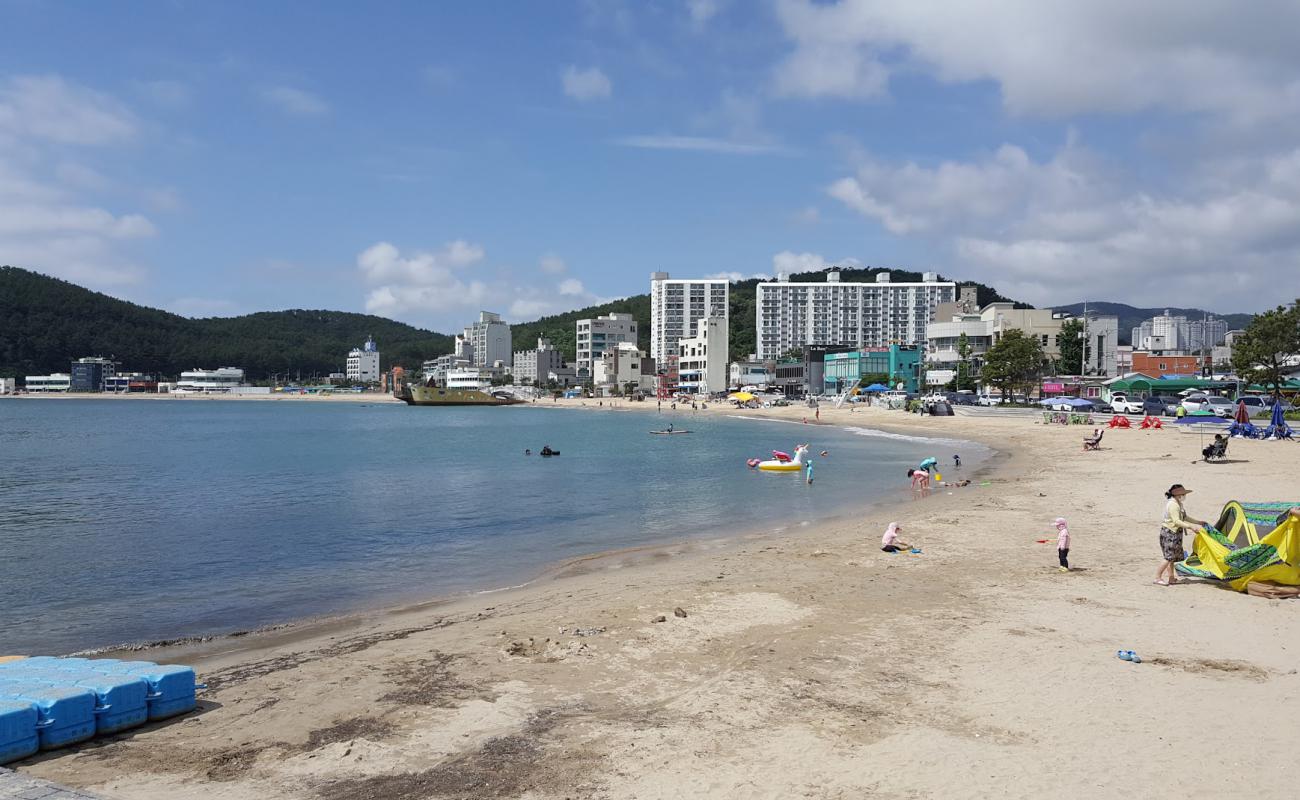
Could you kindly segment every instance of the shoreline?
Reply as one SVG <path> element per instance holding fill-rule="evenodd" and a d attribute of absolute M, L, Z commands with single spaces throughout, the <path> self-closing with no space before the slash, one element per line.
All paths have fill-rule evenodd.
<path fill-rule="evenodd" d="M 1299 679 L 1286 644 L 1300 634 L 1293 607 L 1195 581 L 1165 588 L 1152 586 L 1161 491 L 1174 481 L 1194 488 L 1191 513 L 1209 518 L 1225 499 L 1263 499 L 1280 491 L 1260 488 L 1260 470 L 1289 475 L 1300 466 L 1300 452 L 1283 443 L 1237 442 L 1228 464 L 1194 464 L 1198 439 L 1168 430 L 1111 432 L 1100 452 L 1081 452 L 1082 426 L 1047 426 L 1028 418 L 919 418 L 895 412 L 824 409 L 821 422 L 978 441 L 1002 453 L 989 461 L 988 485 L 936 491 L 923 502 L 896 502 L 824 523 L 674 555 L 664 546 L 631 563 L 585 568 L 501 592 L 410 605 L 312 625 L 148 653 L 151 659 L 192 662 L 211 686 L 198 714 L 111 740 L 18 763 L 19 770 L 124 800 L 258 797 L 308 799 L 466 797 L 752 798 L 894 796 L 1009 797 L 1210 794 L 1247 790 L 1260 797 L 1289 797 L 1289 787 L 1261 773 L 1152 769 L 1163 756 L 1202 750 L 1203 726 L 1167 724 L 1169 712 L 1192 697 L 1206 720 L 1270 708 L 1273 736 L 1256 741 L 1253 758 L 1285 761 L 1300 723 Z M 1074 539 L 1071 574 L 1058 574 L 1053 546 L 1037 542 L 1057 514 L 1069 518 Z M 923 554 L 882 554 L 878 537 L 889 520 L 898 518 Z M 1115 659 L 1117 647 L 1140 652 L 1141 666 Z M 803 408 L 744 413 L 779 413 L 797 421 Z"/>
<path fill-rule="evenodd" d="M 344 393 L 325 395 L 292 393 L 245 395 L 182 393 L 116 393 L 110 392 L 94 393 L 38 392 L 32 393 L 0 395 L 0 401 L 51 400 L 134 401 L 179 401 L 186 400 L 209 401 L 281 401 L 404 404 L 400 399 L 385 393 Z"/>
<path fill-rule="evenodd" d="M 486 586 L 445 593 L 415 596 L 403 600 L 361 604 L 350 610 L 302 617 L 226 632 L 193 634 L 139 642 L 123 642 L 73 651 L 65 655 L 81 657 L 119 657 L 160 652 L 200 655 L 233 639 L 250 639 L 272 633 L 281 638 L 297 633 L 307 639 L 320 629 L 334 629 L 366 618 L 473 601 L 477 598 L 525 589 L 587 572 L 576 570 L 580 566 L 605 564 L 604 569 L 622 569 L 644 559 L 697 557 L 704 551 L 726 550 L 750 541 L 795 534 L 802 529 L 841 524 L 871 512 L 881 513 L 904 506 L 909 500 L 882 496 L 801 524 L 783 523 L 777 527 L 716 530 L 699 537 L 681 538 L 607 550 L 597 550 L 535 566 L 522 583 L 504 586 Z M 990 456 L 968 467 L 973 488 L 980 480 L 994 480 L 1002 462 L 1011 456 L 989 443 L 887 430 L 887 426 L 819 423 L 842 432 L 848 429 L 873 431 L 917 441 L 971 441 L 989 450 Z M 734 414 L 734 408 L 720 406 L 695 413 L 714 413 L 731 418 L 782 424 L 802 424 L 797 420 L 761 413 L 772 409 L 758 409 L 749 414 Z M 655 410 L 609 406 L 587 407 L 570 401 L 570 405 L 528 404 L 516 408 L 556 407 L 584 411 Z M 937 490 L 921 500 L 939 501 Z M 610 567 L 608 562 L 622 562 Z"/>

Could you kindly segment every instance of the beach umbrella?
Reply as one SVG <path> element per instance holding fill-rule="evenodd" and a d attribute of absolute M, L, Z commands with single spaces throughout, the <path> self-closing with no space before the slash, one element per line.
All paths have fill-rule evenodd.
<path fill-rule="evenodd" d="M 738 400 L 742 402 L 748 402 L 757 398 L 754 394 L 747 392 L 737 392 L 730 395 L 729 398 L 734 400 Z"/>
<path fill-rule="evenodd" d="M 1057 402 L 1058 398 L 1052 397 L 1048 398 L 1044 398 L 1038 401 L 1038 405 L 1049 405 L 1053 403 Z"/>
<path fill-rule="evenodd" d="M 1092 401 L 1084 398 L 1069 398 L 1064 401 L 1072 407 L 1090 407 L 1093 405 Z"/>
<path fill-rule="evenodd" d="M 1239 401 L 1234 418 L 1237 423 L 1245 424 L 1249 422 L 1250 418 L 1249 412 L 1244 402 L 1245 401 Z"/>
<path fill-rule="evenodd" d="M 1286 428 L 1283 409 L 1280 400 L 1275 400 L 1270 421 L 1270 425 L 1266 433 L 1268 437 L 1282 438 Z"/>

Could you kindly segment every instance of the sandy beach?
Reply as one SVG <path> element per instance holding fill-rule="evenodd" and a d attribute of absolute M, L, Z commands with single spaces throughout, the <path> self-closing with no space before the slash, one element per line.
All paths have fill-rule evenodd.
<path fill-rule="evenodd" d="M 1083 427 L 1043 425 L 1038 417 L 921 418 L 896 412 L 823 408 L 820 422 L 980 441 L 1005 454 L 979 476 L 943 469 L 946 477 L 978 477 L 970 487 L 943 489 L 833 522 L 767 534 L 576 560 L 526 587 L 131 655 L 194 665 L 210 687 L 193 716 L 13 765 L 19 770 L 113 798 L 537 798 L 752 798 L 1209 797 L 1231 792 L 1257 798 L 1294 797 L 1289 770 L 1300 728 L 1300 617 L 1293 602 L 1261 600 L 1201 581 L 1155 587 L 1162 492 L 1174 481 L 1190 487 L 1189 513 L 1212 521 L 1228 499 L 1296 500 L 1300 449 L 1290 443 L 1233 441 L 1227 463 L 1199 464 L 1199 437 L 1171 431 L 1109 431 L 1099 452 L 1082 452 Z M 1058 573 L 1051 520 L 1061 515 L 1071 522 L 1073 572 Z M 880 535 L 895 519 L 922 554 L 883 554 Z M 581 413 L 655 413 L 654 403 L 603 405 L 589 399 Z M 804 407 L 741 412 L 718 406 L 702 411 L 812 420 Z M 1116 659 L 1120 648 L 1138 651 L 1141 665 Z M 689 408 L 662 414 L 688 428 Z M 849 469 L 831 456 L 818 469 Z"/>

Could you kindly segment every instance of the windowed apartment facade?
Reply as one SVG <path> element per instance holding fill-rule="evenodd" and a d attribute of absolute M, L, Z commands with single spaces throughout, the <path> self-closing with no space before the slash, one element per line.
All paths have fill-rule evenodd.
<path fill-rule="evenodd" d="M 824 283 L 791 282 L 784 280 L 758 284 L 756 301 L 757 355 L 758 359 L 775 359 L 805 345 L 843 345 L 856 347 L 886 347 L 892 344 L 910 345 L 923 343 L 936 306 L 957 300 L 956 283 L 939 281 L 936 273 L 925 273 L 921 282 L 892 283 L 888 273 L 878 273 L 875 283 L 839 281 L 839 272 L 829 272 Z"/>
<path fill-rule="evenodd" d="M 657 364 L 665 364 L 671 357 L 680 356 L 679 346 L 680 340 L 696 336 L 699 320 L 718 317 L 724 326 L 728 323 L 729 283 L 726 279 L 707 279 L 691 280 L 671 279 L 666 271 L 651 274 L 651 331 L 650 354 Z"/>
<path fill-rule="evenodd" d="M 592 376 L 594 364 L 600 361 L 606 349 L 614 347 L 621 343 L 637 344 L 638 338 L 638 326 L 632 314 L 611 313 L 591 319 L 578 320 L 576 324 L 576 356 L 574 365 L 580 378 L 588 379 Z"/>

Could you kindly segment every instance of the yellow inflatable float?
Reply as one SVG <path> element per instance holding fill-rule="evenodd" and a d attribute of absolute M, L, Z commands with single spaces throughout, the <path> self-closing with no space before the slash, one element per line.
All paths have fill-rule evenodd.
<path fill-rule="evenodd" d="M 773 459 L 760 461 L 756 459 L 750 459 L 749 465 L 763 471 L 786 472 L 798 472 L 803 469 L 808 448 L 807 443 L 796 446 L 793 457 L 781 451 L 773 451 Z"/>

